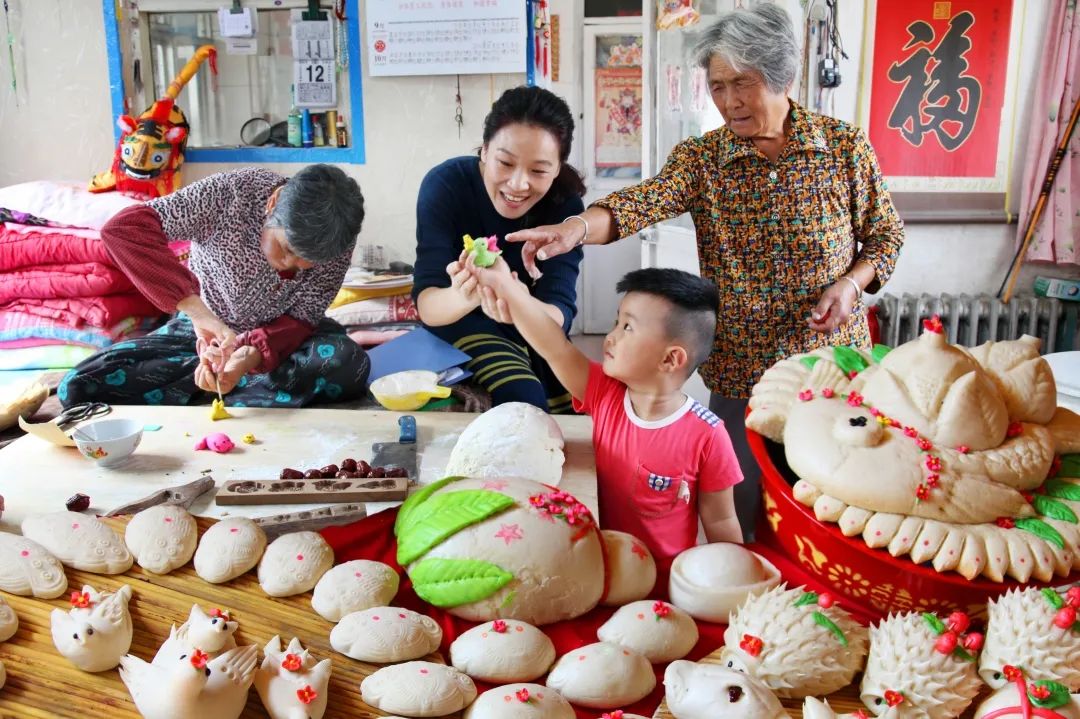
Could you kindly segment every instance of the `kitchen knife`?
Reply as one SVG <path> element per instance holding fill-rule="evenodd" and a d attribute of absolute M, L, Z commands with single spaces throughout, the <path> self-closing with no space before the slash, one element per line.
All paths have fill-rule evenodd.
<path fill-rule="evenodd" d="M 404 469 L 408 474 L 410 484 L 414 484 L 418 481 L 417 458 L 417 428 L 415 418 L 411 415 L 404 415 L 399 418 L 398 423 L 400 430 L 398 442 L 381 442 L 372 444 L 372 459 L 371 463 L 372 467 L 395 468 Z"/>

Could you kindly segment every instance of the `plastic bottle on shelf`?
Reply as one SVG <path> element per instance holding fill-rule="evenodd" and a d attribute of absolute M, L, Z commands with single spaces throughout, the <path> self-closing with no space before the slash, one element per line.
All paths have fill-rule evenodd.
<path fill-rule="evenodd" d="M 305 108 L 302 112 L 302 146 L 306 148 L 313 147 L 314 142 L 313 133 L 314 132 L 312 118 L 310 110 Z"/>
<path fill-rule="evenodd" d="M 287 117 L 287 142 L 289 146 L 298 147 L 302 146 L 302 116 L 300 110 L 294 106 L 291 109 Z"/>
<path fill-rule="evenodd" d="M 324 115 L 320 114 L 317 114 L 312 116 L 313 124 L 313 140 L 314 146 L 319 147 L 325 146 L 325 132 L 323 126 Z"/>
<path fill-rule="evenodd" d="M 337 142 L 338 147 L 346 147 L 349 145 L 348 140 L 348 133 L 345 122 L 345 117 L 338 112 L 335 129 Z"/>

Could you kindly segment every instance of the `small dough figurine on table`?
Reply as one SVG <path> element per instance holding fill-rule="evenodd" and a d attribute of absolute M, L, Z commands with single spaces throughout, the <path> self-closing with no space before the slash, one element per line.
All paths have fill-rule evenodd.
<path fill-rule="evenodd" d="M 476 266 L 484 268 L 491 267 L 502 253 L 498 246 L 498 239 L 496 235 L 475 240 L 469 235 L 465 235 L 463 238 L 465 249 Z"/>
<path fill-rule="evenodd" d="M 211 412 L 210 416 L 211 420 L 215 421 L 232 418 L 233 417 L 226 409 L 223 400 L 219 398 L 212 401 Z"/>
<path fill-rule="evenodd" d="M 54 608 L 51 614 L 51 633 L 54 644 L 60 653 L 80 669 L 87 672 L 102 672 L 116 667 L 130 648 L 133 635 L 133 625 L 128 609 L 128 603 L 132 596 L 131 586 L 124 584 L 115 592 L 99 592 L 89 586 L 84 586 L 81 592 L 72 592 L 70 601 L 72 608 L 68 613 Z"/>
<path fill-rule="evenodd" d="M 219 453 L 227 453 L 235 448 L 235 444 L 227 434 L 218 432 L 207 435 L 200 440 L 194 447 L 195 451 L 206 450 L 210 450 Z"/>

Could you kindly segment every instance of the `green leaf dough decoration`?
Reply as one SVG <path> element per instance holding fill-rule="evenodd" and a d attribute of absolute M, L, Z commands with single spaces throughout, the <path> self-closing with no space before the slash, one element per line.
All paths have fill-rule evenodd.
<path fill-rule="evenodd" d="M 838 346 L 833 348 L 833 354 L 835 363 L 845 374 L 850 376 L 852 372 L 857 374 L 867 368 L 869 364 L 863 356 L 857 351 L 850 347 L 844 346 Z"/>
<path fill-rule="evenodd" d="M 464 490 L 435 495 L 408 514 L 398 533 L 397 562 L 404 567 L 416 560 L 431 549 L 458 532 L 466 528 L 515 505 L 514 499 L 501 493 L 484 490 Z"/>
<path fill-rule="evenodd" d="M 1080 453 L 1062 455 L 1062 459 L 1061 464 L 1055 476 L 1055 477 L 1080 478 Z"/>
<path fill-rule="evenodd" d="M 875 363 L 880 363 L 888 353 L 892 351 L 892 348 L 886 345 L 880 344 L 875 344 L 872 349 L 871 354 Z"/>
<path fill-rule="evenodd" d="M 1063 599 L 1057 592 L 1050 588 L 1044 588 L 1040 591 L 1048 603 L 1055 609 L 1061 609 L 1065 604 Z"/>
<path fill-rule="evenodd" d="M 1061 535 L 1051 526 L 1041 519 L 1027 517 L 1015 519 L 1015 527 L 1033 534 L 1038 537 L 1062 550 L 1065 548 L 1065 542 Z"/>
<path fill-rule="evenodd" d="M 450 608 L 482 600 L 494 594 L 513 579 L 513 575 L 495 564 L 481 560 L 430 558 L 419 561 L 409 572 L 414 590 L 421 599 L 437 607 Z"/>
<path fill-rule="evenodd" d="M 936 614 L 929 612 L 923 612 L 922 615 L 927 624 L 936 635 L 941 635 L 947 630 L 946 626 Z"/>
<path fill-rule="evenodd" d="M 794 603 L 795 608 L 818 603 L 818 594 L 814 592 L 804 592 Z"/>
<path fill-rule="evenodd" d="M 1047 496 L 1037 494 L 1032 496 L 1032 505 L 1038 514 L 1050 518 L 1075 524 L 1079 521 L 1076 514 L 1066 505 L 1061 502 Z"/>
<path fill-rule="evenodd" d="M 1032 683 L 1028 689 L 1028 697 L 1035 706 L 1048 709 L 1056 709 L 1061 707 L 1070 702 L 1071 698 L 1068 688 L 1060 683 L 1049 680 L 1039 680 Z M 1049 691 L 1049 695 L 1039 698 L 1030 690 L 1039 687 Z M 1039 691 L 1038 694 L 1043 694 L 1043 691 Z"/>
<path fill-rule="evenodd" d="M 842 646 L 848 646 L 848 641 L 843 631 L 828 617 L 822 611 L 814 611 L 812 614 L 813 619 L 818 625 L 823 627 L 835 636 Z"/>
<path fill-rule="evenodd" d="M 808 369 L 812 370 L 815 365 L 821 358 L 815 355 L 807 355 L 799 358 L 799 362 L 805 366 Z"/>
<path fill-rule="evenodd" d="M 964 661 L 975 662 L 975 657 L 960 646 L 958 646 L 952 650 L 952 655 Z"/>
<path fill-rule="evenodd" d="M 1047 496 L 1063 499 L 1076 502 L 1080 502 L 1080 485 L 1066 480 L 1054 478 L 1045 481 L 1043 488 Z"/>
<path fill-rule="evenodd" d="M 402 527 L 406 522 L 408 517 L 413 511 L 427 500 L 432 494 L 448 484 L 463 479 L 463 477 L 450 476 L 442 479 L 430 484 L 424 486 L 418 491 L 407 498 L 398 511 L 398 515 L 395 521 L 394 530 L 395 536 L 399 536 Z"/>

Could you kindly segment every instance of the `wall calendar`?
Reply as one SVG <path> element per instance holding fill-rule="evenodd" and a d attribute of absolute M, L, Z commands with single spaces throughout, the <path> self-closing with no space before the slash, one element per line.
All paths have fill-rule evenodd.
<path fill-rule="evenodd" d="M 520 0 L 367 0 L 367 32 L 370 75 L 377 76 L 513 73 L 525 72 L 527 31 L 525 3 Z"/>

